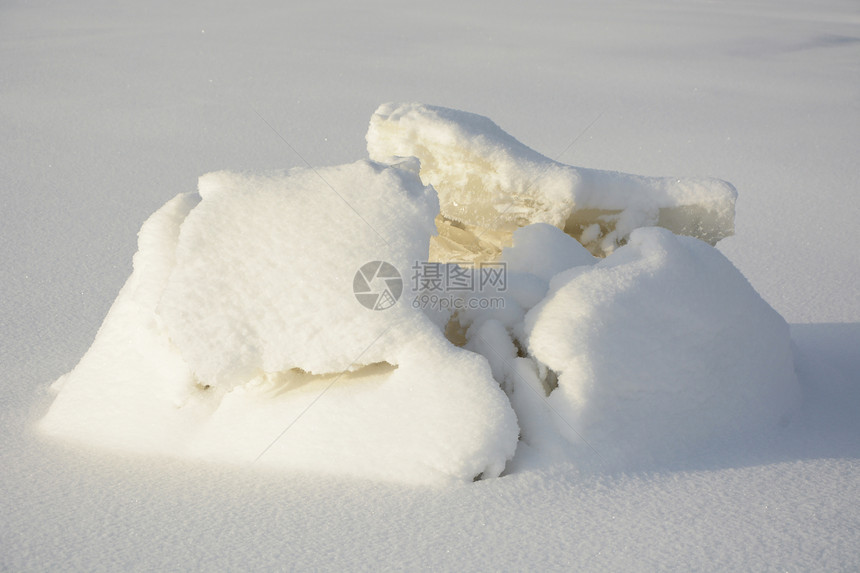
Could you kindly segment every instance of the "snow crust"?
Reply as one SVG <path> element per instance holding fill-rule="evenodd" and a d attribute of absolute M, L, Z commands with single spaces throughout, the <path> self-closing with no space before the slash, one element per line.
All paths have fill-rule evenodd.
<path fill-rule="evenodd" d="M 541 155 L 510 136 L 488 118 L 471 113 L 416 103 L 388 103 L 380 106 L 372 116 L 366 138 L 369 156 L 376 161 L 389 161 L 397 157 L 417 157 L 421 162 L 421 179 L 438 190 L 440 202 L 439 234 L 430 256 L 436 260 L 483 260 L 495 258 L 502 247 L 510 244 L 510 234 L 514 229 L 536 222 L 548 223 L 565 230 L 596 254 L 606 255 L 625 242 L 631 231 L 640 227 L 657 225 L 713 244 L 734 232 L 734 206 L 737 194 L 733 186 L 724 180 L 700 178 L 649 177 L 568 166 Z"/>
<path fill-rule="evenodd" d="M 381 106 L 373 116 L 367 138 L 372 161 L 263 174 L 215 172 L 200 177 L 197 193 L 180 194 L 142 225 L 133 272 L 80 365 L 57 382 L 58 396 L 40 426 L 49 434 L 108 447 L 410 482 L 438 483 L 500 476 L 519 447 L 583 467 L 599 462 L 621 468 L 680 457 L 719 438 L 772 428 L 797 405 L 798 393 L 787 326 L 723 255 L 698 238 L 715 241 L 731 232 L 735 190 L 718 180 L 656 179 L 559 165 L 520 144 L 485 117 L 414 104 Z M 411 270 L 439 260 L 475 285 L 490 261 L 504 269 L 504 281 L 481 293 L 466 288 L 428 297 L 428 285 L 403 288 Z M 362 296 L 394 276 L 400 281 L 388 304 L 364 306 Z M 381 277 L 382 261 L 394 271 Z"/>

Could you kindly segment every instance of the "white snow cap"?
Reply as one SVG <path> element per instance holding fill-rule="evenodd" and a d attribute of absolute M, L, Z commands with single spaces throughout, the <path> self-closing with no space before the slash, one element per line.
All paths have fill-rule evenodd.
<path fill-rule="evenodd" d="M 654 223 L 713 242 L 731 232 L 735 189 L 717 180 L 654 179 L 560 165 L 523 146 L 483 116 L 417 104 L 387 105 L 374 114 L 367 137 L 371 159 L 346 165 L 263 174 L 211 173 L 200 177 L 198 193 L 181 194 L 156 212 L 142 227 L 132 275 L 119 294 L 93 344 L 76 368 L 54 384 L 59 393 L 40 427 L 49 434 L 105 447 L 433 484 L 501 475 L 521 440 L 546 457 L 565 456 L 588 463 L 594 450 L 618 465 L 679 455 L 720 435 L 770 426 L 791 408 L 797 396 L 787 326 L 722 255 L 704 242 L 662 229 L 636 229 Z M 413 273 L 436 259 L 467 283 L 494 265 L 494 288 L 433 292 L 429 282 L 418 289 Z"/>

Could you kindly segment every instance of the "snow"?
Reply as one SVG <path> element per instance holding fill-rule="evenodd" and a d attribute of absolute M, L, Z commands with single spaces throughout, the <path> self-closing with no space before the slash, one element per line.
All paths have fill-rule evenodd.
<path fill-rule="evenodd" d="M 317 374 L 342 372 L 351 366 L 358 355 L 363 355 L 357 367 L 393 358 L 387 339 L 371 344 L 386 327 L 408 319 L 411 308 L 400 304 L 389 313 L 371 312 L 356 302 L 351 289 L 356 271 L 368 261 L 387 261 L 403 272 L 425 256 L 437 208 L 436 196 L 410 172 L 364 162 L 322 169 L 296 169 L 285 175 L 260 176 L 213 173 L 202 176 L 198 186 L 202 200 L 180 227 L 176 267 L 165 284 L 156 311 L 167 334 L 187 361 L 201 384 L 229 388 L 261 371 L 271 373 L 297 368 Z"/>
<path fill-rule="evenodd" d="M 11 570 L 389 569 L 712 570 L 854 570 L 858 569 L 858 440 L 860 312 L 856 177 L 858 23 L 857 5 L 843 0 L 682 3 L 595 2 L 520 4 L 441 2 L 427 6 L 379 3 L 259 4 L 255 7 L 164 3 L 48 5 L 40 0 L 2 5 L 0 208 L 2 414 L 0 568 Z M 716 245 L 770 306 L 788 321 L 802 398 L 799 408 L 777 429 L 709 445 L 646 469 L 606 470 L 559 459 L 568 446 L 553 426 L 519 424 L 523 436 L 544 449 L 520 445 L 502 478 L 435 488 L 278 468 L 261 461 L 237 467 L 142 454 L 107 452 L 42 438 L 35 428 L 55 399 L 48 386 L 84 356 L 131 269 L 136 232 L 147 217 L 177 194 L 191 192 L 201 173 L 349 164 L 367 155 L 363 136 L 373 110 L 384 101 L 420 101 L 488 116 L 518 140 L 559 163 L 649 176 L 716 177 L 738 188 L 734 234 Z M 543 297 L 546 280 L 521 269 L 515 311 L 492 316 L 474 329 L 510 362 L 510 325 Z M 540 411 L 545 403 L 526 383 L 539 383 L 541 373 L 517 354 L 510 401 L 517 414 Z M 137 373 L 147 366 L 131 355 L 120 355 Z M 328 391 L 306 415 L 327 402 Z"/>
<path fill-rule="evenodd" d="M 548 283 L 556 274 L 573 267 L 593 264 L 598 261 L 578 242 L 551 225 L 540 223 L 536 223 L 518 229 L 512 233 L 512 245 L 504 249 L 500 255 L 499 260 L 505 263 L 508 272 L 529 274 Z"/>
<path fill-rule="evenodd" d="M 666 461 L 689 454 L 711 441 L 757 434 L 785 422 L 799 402 L 799 389 L 795 375 L 788 324 L 768 306 L 724 256 L 701 242 L 674 235 L 660 228 L 634 230 L 629 243 L 595 266 L 573 268 L 552 278 L 549 296 L 526 315 L 527 346 L 531 355 L 556 374 L 558 389 L 548 396 L 548 404 L 563 422 L 556 424 L 572 443 L 585 450 L 587 458 L 600 451 L 598 462 L 628 467 L 637 462 Z"/>
<path fill-rule="evenodd" d="M 350 289 L 356 271 L 368 261 L 382 260 L 404 270 L 425 257 L 438 206 L 433 190 L 423 186 L 414 171 L 362 162 L 317 170 L 305 168 L 259 176 L 220 172 L 201 176 L 197 194 L 178 195 L 152 216 L 142 227 L 134 271 L 114 304 L 91 349 L 74 370 L 57 384 L 58 397 L 40 426 L 48 434 L 104 447 L 336 473 L 408 482 L 430 483 L 498 476 L 514 453 L 518 432 L 514 414 L 481 358 L 451 346 L 423 312 L 405 302 L 379 312 L 363 307 Z"/>

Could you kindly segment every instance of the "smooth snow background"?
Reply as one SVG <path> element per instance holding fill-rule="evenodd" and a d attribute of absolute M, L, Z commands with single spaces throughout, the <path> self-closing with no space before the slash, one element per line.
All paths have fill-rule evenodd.
<path fill-rule="evenodd" d="M 156 2 L 132 7 L 88 0 L 72 5 L 11 1 L 0 6 L 0 307 L 2 406 L 0 568 L 12 570 L 378 568 L 567 569 L 855 569 L 860 567 L 860 288 L 860 229 L 856 155 L 860 145 L 860 9 L 854 1 L 597 2 L 510 4 L 445 2 L 410 5 L 386 2 L 246 5 Z M 380 102 L 414 100 L 486 114 L 529 147 L 568 164 L 650 175 L 715 176 L 732 182 L 740 192 L 735 236 L 718 245 L 769 303 L 791 323 L 807 402 L 790 427 L 737 448 L 716 448 L 654 473 L 575 475 L 567 468 L 525 467 L 505 478 L 447 490 L 427 490 L 113 456 L 67 448 L 34 435 L 33 426 L 51 400 L 46 387 L 81 358 L 130 270 L 137 229 L 154 210 L 177 193 L 194 190 L 198 175 L 214 170 L 287 168 L 303 163 L 270 125 L 313 166 L 346 163 L 363 157 L 367 119 Z"/>

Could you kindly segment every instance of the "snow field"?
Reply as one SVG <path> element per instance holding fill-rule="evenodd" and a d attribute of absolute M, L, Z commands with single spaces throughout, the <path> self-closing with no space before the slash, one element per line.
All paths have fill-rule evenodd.
<path fill-rule="evenodd" d="M 860 270 L 856 152 L 860 145 L 860 41 L 860 6 L 852 0 L 669 2 L 424 3 L 263 2 L 256 5 L 176 3 L 12 2 L 0 6 L 2 158 L 0 357 L 3 369 L 0 571 L 461 570 L 622 571 L 860 571 L 860 351 Z M 745 434 L 735 443 L 698 451 L 656 468 L 615 472 L 578 470 L 585 458 L 561 462 L 569 447 L 551 410 L 540 452 L 526 445 L 529 429 L 518 414 L 522 439 L 502 478 L 433 488 L 265 467 L 270 452 L 251 465 L 206 464 L 188 456 L 144 455 L 64 442 L 35 430 L 56 397 L 47 387 L 82 358 L 129 274 L 142 222 L 173 196 L 195 190 L 199 174 L 228 169 L 262 174 L 285 166 L 349 164 L 366 155 L 362 134 L 380 101 L 425 101 L 482 113 L 540 154 L 568 164 L 647 175 L 715 176 L 738 188 L 734 234 L 716 246 L 789 323 L 803 399 L 800 411 L 774 432 Z M 519 305 L 530 309 L 546 296 L 547 282 L 520 273 Z M 527 387 L 508 396 L 513 407 L 546 408 L 543 397 Z M 540 383 L 538 366 L 514 343 L 523 382 Z M 159 363 L 118 352 L 116 358 L 138 373 Z M 299 377 L 283 399 L 331 379 Z M 79 423 L 107 414 L 83 400 Z M 113 404 L 128 401 L 124 378 Z M 286 440 L 306 422 L 302 418 L 281 439 Z M 304 416 L 326 403 L 328 392 Z M 151 422 L 141 439 L 156 432 Z"/>

